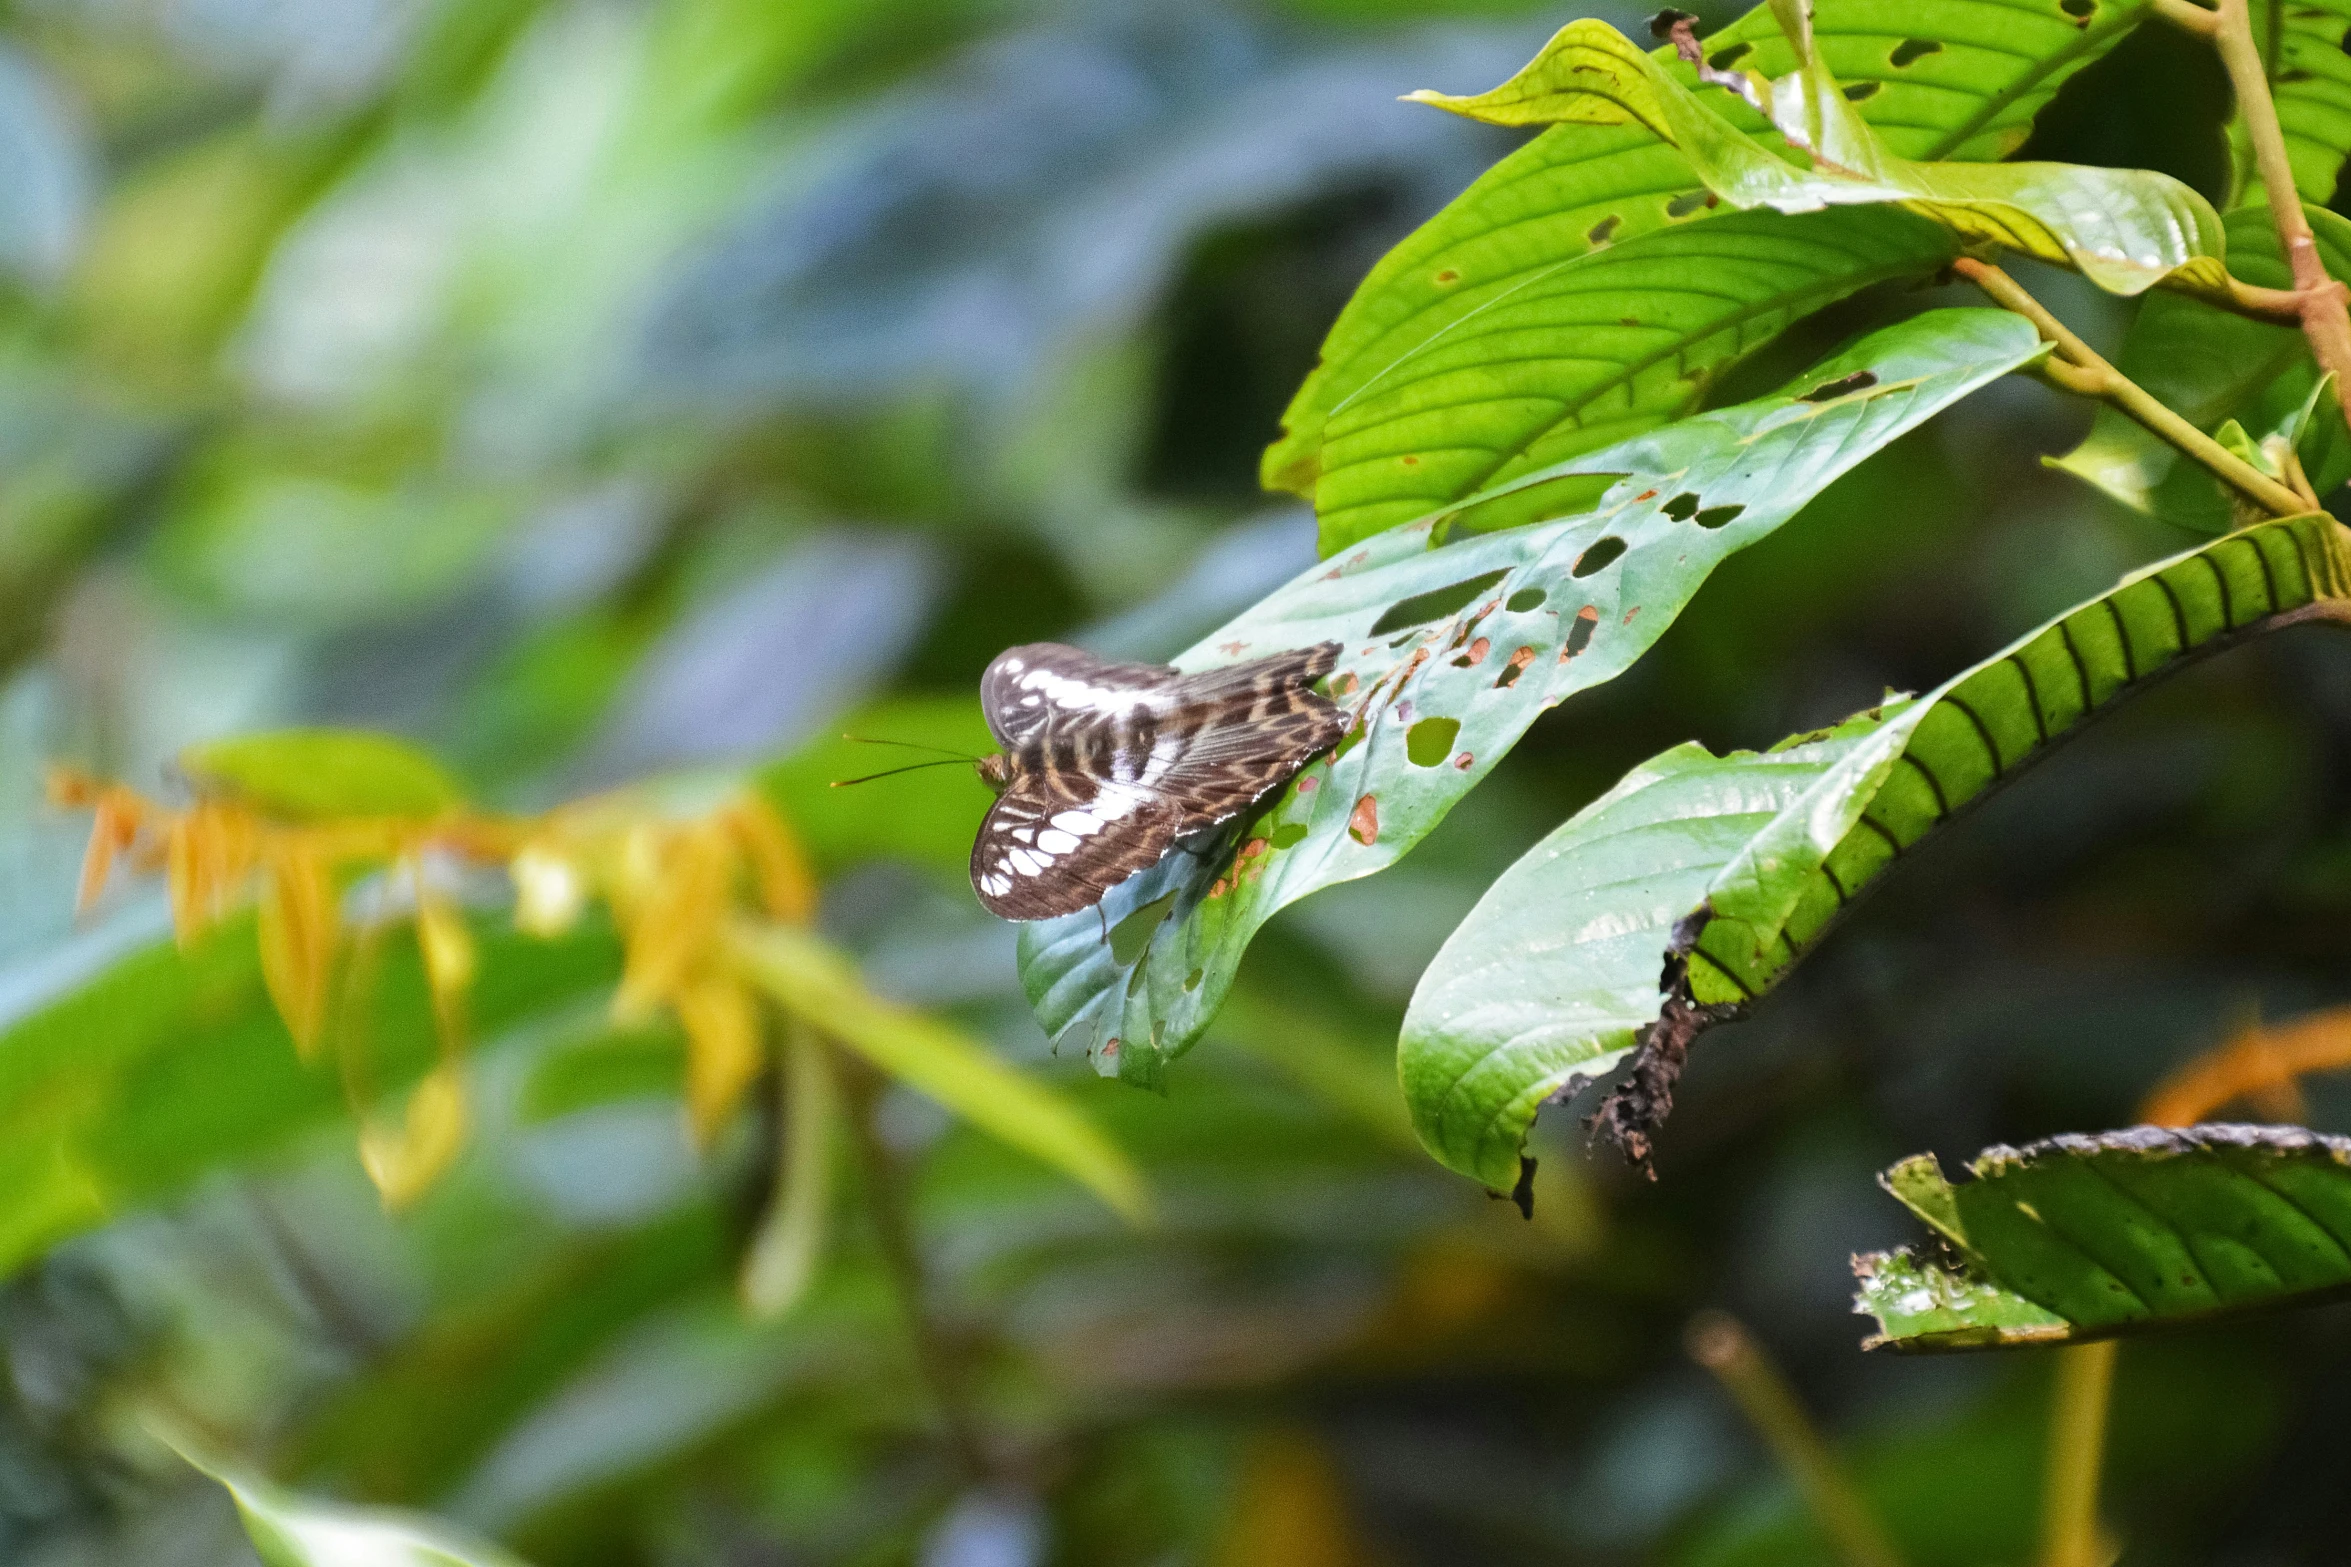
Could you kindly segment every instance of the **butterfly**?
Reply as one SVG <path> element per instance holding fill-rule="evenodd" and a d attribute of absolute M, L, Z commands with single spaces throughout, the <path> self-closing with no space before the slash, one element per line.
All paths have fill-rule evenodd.
<path fill-rule="evenodd" d="M 979 775 L 998 796 L 978 832 L 969 866 L 981 904 L 1004 919 L 1033 922 L 1095 906 L 1109 889 L 1162 858 L 1179 839 L 1239 815 L 1340 740 L 1349 722 L 1338 706 L 1309 688 L 1335 667 L 1342 644 L 1330 642 L 1190 675 L 1169 666 L 1107 662 L 1073 647 L 1043 642 L 1010 648 L 990 663 L 980 683 L 984 716 L 1002 752 L 978 760 Z"/>

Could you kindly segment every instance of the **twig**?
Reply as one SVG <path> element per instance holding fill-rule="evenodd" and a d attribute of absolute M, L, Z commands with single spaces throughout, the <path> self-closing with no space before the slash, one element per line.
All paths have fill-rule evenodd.
<path fill-rule="evenodd" d="M 2025 316 L 2057 350 L 2041 367 L 2045 377 L 2065 390 L 2108 403 L 2213 472 L 2222 481 L 2274 516 L 2295 516 L 2312 509 L 2287 486 L 2246 463 L 2114 368 L 2000 268 L 1971 257 L 1954 262 L 1954 271 L 1973 282 L 1999 305 Z"/>
<path fill-rule="evenodd" d="M 2053 1393 L 2048 1459 L 2044 1482 L 2041 1567 L 2101 1567 L 2104 1560 L 2097 1511 L 2111 1385 L 2117 1344 L 2110 1339 L 2066 1348 L 2059 1355 Z"/>
<path fill-rule="evenodd" d="M 2235 93 L 2284 256 L 2301 302 L 2299 322 L 2319 366 L 2351 386 L 2351 310 L 2328 274 L 2298 193 L 2264 64 L 2252 33 L 2247 0 L 2218 0 L 2212 36 Z M 2351 406 L 2344 413 L 2351 422 Z"/>
<path fill-rule="evenodd" d="M 1719 1311 L 1703 1311 L 1692 1319 L 1684 1338 L 1690 1356 L 1716 1376 L 1791 1476 L 1840 1557 L 1851 1567 L 1899 1567 L 1900 1559 L 1833 1452 L 1823 1440 L 1782 1375 L 1736 1319 Z"/>
<path fill-rule="evenodd" d="M 846 1118 L 861 1167 L 868 1209 L 884 1260 L 906 1318 L 918 1369 L 934 1398 L 958 1464 L 967 1480 L 978 1481 L 988 1473 L 987 1455 L 956 1359 L 933 1314 L 905 1200 L 901 1170 L 879 1135 L 874 1119 L 882 1085 L 877 1075 L 857 1062 L 841 1060 L 849 1112 Z"/>

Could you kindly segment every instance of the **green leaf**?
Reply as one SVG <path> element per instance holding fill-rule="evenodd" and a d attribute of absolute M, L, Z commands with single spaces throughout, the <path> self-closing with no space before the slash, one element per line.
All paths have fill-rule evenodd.
<path fill-rule="evenodd" d="M 520 1559 L 495 1546 L 468 1537 L 438 1519 L 404 1511 L 357 1507 L 320 1500 L 288 1491 L 229 1466 L 199 1458 L 185 1447 L 177 1449 L 188 1462 L 228 1489 L 263 1567 L 525 1567 Z"/>
<path fill-rule="evenodd" d="M 2225 286 L 2221 224 L 2208 202 L 2182 182 L 2158 172 L 2049 163 L 1987 164 L 1931 163 L 1897 157 L 1874 135 L 1817 54 L 1774 82 L 1754 76 L 1750 90 L 1770 105 L 1772 120 L 1789 142 L 1811 154 L 1808 168 L 1788 162 L 1748 135 L 1607 23 L 1588 19 L 1567 24 L 1516 78 L 1474 98 L 1420 92 L 1412 97 L 1488 123 L 1509 126 L 1636 121 L 1681 151 L 1707 189 L 1734 208 L 1802 212 L 1835 205 L 1900 204 L 1934 218 L 1974 245 L 1994 245 L 2077 270 L 2108 291 L 2132 296 L 2167 280 L 2209 288 Z"/>
<path fill-rule="evenodd" d="M 1882 209 L 1787 216 L 1772 212 L 1736 212 L 1704 224 L 1653 233 L 1487 291 L 1487 307 L 1442 336 L 1428 339 L 1332 410 L 1323 428 L 1314 496 L 1326 555 L 1466 496 L 1694 412 L 1718 376 L 1803 316 L 1873 283 L 1933 273 L 1957 254 L 1949 235 L 1908 213 Z"/>
<path fill-rule="evenodd" d="M 1881 1177 L 1881 1184 L 1939 1231 L 1940 1245 L 1856 1257 L 1857 1310 L 1878 1317 L 1881 1332 L 1866 1347 L 1937 1350 L 2089 1339 L 2334 1297 L 2351 1288 L 2351 1141 L 2290 1127 L 2215 1124 L 2177 1129 L 2146 1126 L 2092 1136 L 2066 1135 L 2020 1148 L 1992 1147 L 1971 1163 L 1969 1181 L 1949 1183 L 1931 1154 L 1908 1159 Z"/>
<path fill-rule="evenodd" d="M 2255 41 L 2262 56 L 2298 193 L 2305 202 L 2322 207 L 2333 199 L 2346 157 L 2351 155 L 2351 59 L 2342 46 L 2351 29 L 2351 0 L 2249 0 L 2249 16 Z M 2237 204 L 2264 204 L 2266 199 L 2242 114 L 2232 116 L 2227 127 Z"/>
<path fill-rule="evenodd" d="M 1422 1142 L 1442 1163 L 1502 1190 L 1517 1180 L 1520 1145 L 1541 1104 L 1612 1068 L 1670 1007 L 1689 1031 L 1744 1010 L 1774 986 L 1866 886 L 1944 820 L 2139 685 L 2256 628 L 2332 610 L 2351 595 L 2351 534 L 2317 514 L 2260 525 L 2146 569 L 1922 697 L 1765 753 L 1714 757 L 1692 744 L 1664 753 L 1553 833 L 1496 882 L 1425 972 L 1405 1020 L 1399 1066 Z M 1676 975 L 1670 995 L 1659 978 L 1671 960 Z"/>
<path fill-rule="evenodd" d="M 1141 1174 L 1121 1150 L 1063 1097 L 1007 1066 L 974 1040 L 944 1023 L 885 1001 L 867 990 L 847 959 L 815 938 L 785 927 L 766 925 L 739 929 L 733 944 L 747 976 L 789 1011 L 990 1134 L 1054 1166 L 1085 1185 L 1130 1222 L 1143 1223 L 1149 1218 L 1150 1202 Z"/>
<path fill-rule="evenodd" d="M 1323 886 L 1373 873 L 1398 859 L 1491 769 L 1545 707 L 1621 673 L 1666 629 L 1719 561 L 1776 530 L 1836 476 L 1943 407 L 2043 352 L 2027 323 L 2003 311 L 1934 311 L 1874 333 L 1772 396 L 1705 414 L 1518 480 L 1423 521 L 1392 529 L 1280 590 L 1176 660 L 1189 670 L 1333 638 L 1346 647 L 1329 689 L 1357 713 L 1356 728 L 1333 754 L 1302 773 L 1235 837 L 1181 849 L 1112 892 L 1099 909 L 1022 929 L 1023 983 L 1049 1034 L 1080 1033 L 1100 1068 L 1146 1084 L 1207 1027 L 1255 931 L 1279 908 Z M 1495 512 L 1510 521 L 1575 509 L 1601 489 L 1598 509 L 1539 526 L 1515 527 L 1430 548 L 1432 536 L 1471 531 Z M 1431 718 L 1458 722 L 1449 757 L 1421 766 L 1410 756 L 1416 727 Z"/>
<path fill-rule="evenodd" d="M 463 790 L 432 756 L 407 742 L 376 732 L 313 728 L 254 733 L 188 747 L 181 755 L 182 768 L 206 790 L 230 795 L 266 813 L 299 820 L 367 816 L 433 817 L 463 805 Z"/>
<path fill-rule="evenodd" d="M 217 1169 L 265 1160 L 303 1130 L 348 1117 L 342 1089 L 331 1066 L 303 1067 L 263 984 L 252 915 L 230 919 L 183 953 L 164 940 L 116 959 L 47 1006 L 0 1024 L 0 1276 L 71 1235 L 178 1192 Z M 477 927 L 481 976 L 469 999 L 475 1024 L 484 1037 L 610 986 L 620 964 L 609 930 L 594 920 L 558 941 L 523 937 L 498 922 Z M 397 1092 L 436 1058 L 432 1005 L 413 940 L 387 941 L 367 1012 L 368 1069 L 383 1092 Z"/>
<path fill-rule="evenodd" d="M 2169 291 L 2147 298 L 2116 359 L 2117 369 L 2207 432 L 2235 416 L 2254 428 L 2271 428 L 2308 393 L 2317 376 L 2302 337 L 2293 327 L 2255 321 Z M 2122 413 L 2101 406 L 2081 444 L 2048 464 L 2077 476 L 2128 507 L 2201 532 L 2222 532 L 2231 524 L 2231 503 L 2216 479 Z M 2290 289 L 2293 280 L 2280 252 L 2266 207 L 2233 210 L 2223 222 L 2234 275 L 2259 286 Z M 2305 208 L 2330 276 L 2351 276 L 2351 222 L 2321 207 Z"/>
<path fill-rule="evenodd" d="M 1284 413 L 1284 436 L 1265 452 L 1263 482 L 1315 501 L 1328 554 L 1508 474 L 1520 453 L 1504 440 L 1484 474 L 1439 491 L 1393 461 L 1367 470 L 1324 448 L 1341 436 L 1376 451 L 1370 398 L 1415 415 L 1434 397 L 1412 402 L 1425 356 L 1463 331 L 1489 332 L 1496 311 L 1507 310 L 1518 336 L 1511 382 L 1532 403 L 1514 417 L 1552 460 L 1626 437 L 1681 412 L 1678 389 L 1650 367 L 1675 355 L 1671 378 L 1755 349 L 1770 333 L 1761 324 L 1713 338 L 1618 333 L 1622 317 L 1649 322 L 1669 303 L 1685 321 L 1705 320 L 1703 294 L 1664 291 L 1664 277 L 1644 277 L 1641 299 L 1601 317 L 1597 345 L 1585 314 L 1600 308 L 1592 290 L 1566 283 L 1578 259 L 1666 227 L 1721 223 L 1722 209 L 1691 198 L 1699 182 L 1681 155 L 1640 124 L 1554 126 L 1496 165 L 1374 267 L 1334 325 L 1315 369 Z M 1824 0 L 1812 19 L 1816 46 L 1893 153 L 1909 159 L 2000 159 L 2022 144 L 2039 109 L 2068 76 L 2103 53 L 2146 14 L 2140 3 L 2092 4 L 2079 18 L 2043 0 Z M 1845 220 L 1738 221 L 1765 239 L 1722 241 L 1733 267 L 1705 267 L 1706 288 L 1731 287 L 1753 302 L 1762 284 L 1744 272 L 1758 258 L 1817 304 L 1836 294 L 1833 268 L 1772 250 L 1780 246 L 1850 246 L 1887 225 L 1849 226 Z M 1764 6 L 1705 41 L 1710 60 L 1786 75 L 1798 61 Z M 1707 253 L 1695 237 L 1676 249 L 1648 251 L 1651 272 L 1700 268 Z M 1738 128 L 1771 138 L 1766 122 L 1744 103 L 1724 97 L 1721 111 Z M 1653 54 L 1679 82 L 1697 80 L 1666 48 Z M 1862 272 L 1892 259 L 1865 243 L 1853 259 Z M 1607 418 L 1586 428 L 1581 412 L 1613 394 Z M 1914 245 L 1947 243 L 1914 227 Z"/>

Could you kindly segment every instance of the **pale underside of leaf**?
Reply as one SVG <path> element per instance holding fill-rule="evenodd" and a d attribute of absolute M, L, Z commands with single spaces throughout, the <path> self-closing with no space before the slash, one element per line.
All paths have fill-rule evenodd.
<path fill-rule="evenodd" d="M 1359 720 L 1334 756 L 1311 765 L 1230 842 L 1182 849 L 1111 893 L 1100 909 L 1022 929 L 1023 982 L 1049 1034 L 1081 1040 L 1103 1070 L 1146 1082 L 1206 1028 L 1254 932 L 1278 909 L 1321 887 L 1375 872 L 1398 859 L 1484 776 L 1545 707 L 1621 672 L 1663 632 L 1718 561 L 1773 531 L 1838 474 L 1951 402 L 2043 352 L 2027 323 L 2003 311 L 1934 311 L 1871 335 L 1774 396 L 1705 414 L 1513 481 L 1447 511 L 1379 534 L 1337 562 L 1304 574 L 1176 660 L 1190 670 L 1331 639 L 1346 647 L 1329 689 Z M 1553 492 L 1579 496 L 1567 518 L 1430 546 L 1432 534 L 1473 527 L 1491 507 L 1517 520 Z"/>
<path fill-rule="evenodd" d="M 2094 1136 L 2066 1135 L 2019 1149 L 1995 1147 L 1971 1162 L 1970 1179 L 1950 1183 L 1929 1154 L 1887 1170 L 1880 1182 L 1938 1232 L 1936 1245 L 1856 1257 L 1857 1311 L 1879 1318 L 1880 1332 L 1868 1346 L 1923 1351 L 2082 1340 L 2333 1298 L 2351 1290 L 2351 1141 L 2291 1127 L 2216 1124 L 2182 1128 L 2141 1127 Z"/>
<path fill-rule="evenodd" d="M 1407 1015 L 1399 1062 L 1418 1132 L 1437 1159 L 1500 1190 L 1515 1182 L 1521 1144 L 1541 1104 L 1612 1067 L 1671 1004 L 1703 1022 L 1742 1010 L 1771 989 L 1870 884 L 1922 838 L 2140 685 L 2257 628 L 2315 614 L 2335 614 L 2351 591 L 2351 549 L 2339 524 L 2319 514 L 2264 524 L 2148 568 L 1922 697 L 1771 753 L 1715 758 L 1688 746 L 1657 759 L 1555 832 L 1496 882 L 1428 968 Z M 1669 956 L 1684 976 L 1669 989 Z"/>

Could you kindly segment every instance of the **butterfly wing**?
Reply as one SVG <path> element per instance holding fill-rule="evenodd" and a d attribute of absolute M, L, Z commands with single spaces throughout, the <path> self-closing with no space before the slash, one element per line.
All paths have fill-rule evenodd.
<path fill-rule="evenodd" d="M 1341 646 L 1329 643 L 1190 676 L 1157 666 L 1107 664 L 1075 650 L 1044 643 L 1010 650 L 992 664 L 982 687 L 991 725 L 1006 744 L 1014 775 L 981 827 L 970 864 L 974 888 L 990 911 L 1017 921 L 1051 918 L 1093 906 L 1110 888 L 1161 858 L 1177 839 L 1240 814 L 1342 736 L 1346 721 L 1339 709 L 1307 688 L 1335 665 Z"/>
<path fill-rule="evenodd" d="M 1087 716 L 1128 711 L 1138 702 L 1164 696 L 1182 677 L 1170 666 L 1110 662 L 1065 644 L 1035 643 L 1012 647 L 994 658 L 981 678 L 983 714 L 994 738 L 1007 752 L 1015 752 L 1042 735 L 1048 727 L 1084 720 Z"/>
<path fill-rule="evenodd" d="M 1054 918 L 1094 906 L 1108 890 L 1164 856 L 1184 826 L 1181 807 L 1148 789 L 1076 772 L 1047 769 L 1017 775 L 987 814 L 972 848 L 971 881 L 984 907 L 1001 918 L 1024 921 Z"/>

